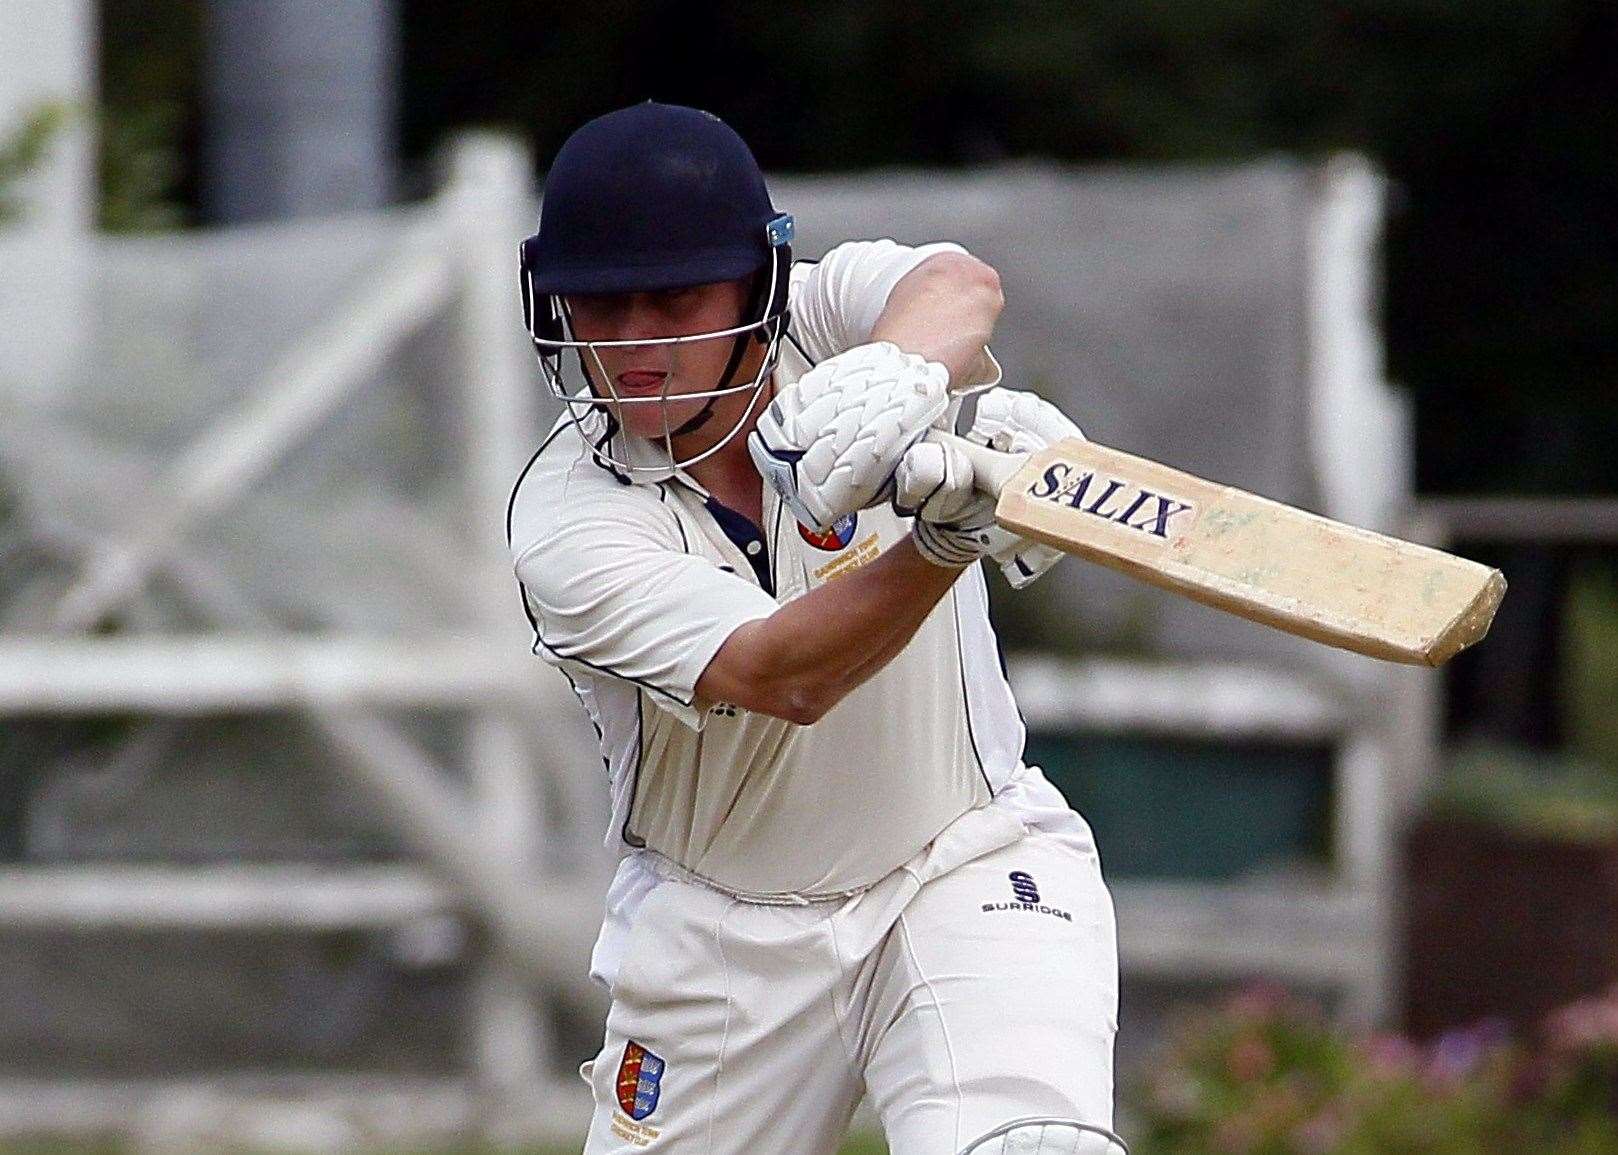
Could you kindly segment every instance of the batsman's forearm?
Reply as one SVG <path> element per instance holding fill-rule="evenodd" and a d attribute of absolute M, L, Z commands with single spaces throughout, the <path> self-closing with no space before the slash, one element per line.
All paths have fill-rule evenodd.
<path fill-rule="evenodd" d="M 962 571 L 939 568 L 922 559 L 908 539 L 889 549 L 875 562 L 784 605 L 770 617 L 741 626 L 726 640 L 697 683 L 697 695 L 706 701 L 725 701 L 805 725 L 818 720 L 849 692 L 883 667 L 902 650 Z"/>
<path fill-rule="evenodd" d="M 896 284 L 869 337 L 873 341 L 890 341 L 904 351 L 946 365 L 953 383 L 973 382 L 981 379 L 985 352 L 1004 303 L 998 275 L 992 267 L 968 254 L 940 253 L 922 262 Z"/>
<path fill-rule="evenodd" d="M 926 602 L 926 608 L 909 628 L 889 639 L 887 644 L 869 654 L 849 675 L 849 689 L 863 683 L 893 660 L 909 643 L 916 631 L 962 571 L 961 569 L 945 569 L 922 560 L 926 569 L 920 572 L 920 581 L 928 583 L 942 582 L 939 594 Z M 889 549 L 889 554 L 901 550 L 906 557 L 913 554 L 919 559 L 913 538 L 908 538 Z M 905 560 L 904 565 L 908 567 L 911 563 Z"/>

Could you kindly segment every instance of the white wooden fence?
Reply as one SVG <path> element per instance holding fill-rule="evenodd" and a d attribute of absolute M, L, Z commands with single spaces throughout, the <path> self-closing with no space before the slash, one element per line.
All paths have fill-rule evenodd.
<path fill-rule="evenodd" d="M 577 740 L 576 702 L 526 649 L 498 512 L 540 429 L 529 360 L 513 305 L 515 239 L 531 229 L 534 203 L 527 155 L 499 137 L 466 137 L 453 149 L 445 189 L 417 212 L 385 268 L 268 367 L 237 408 L 217 417 L 175 455 L 145 463 L 143 492 L 128 493 L 126 475 L 108 472 L 102 483 L 126 512 L 121 533 L 85 533 L 70 512 L 36 500 L 23 518 L 47 549 L 72 560 L 71 581 L 21 591 L 0 637 L 0 715 L 137 715 L 157 717 L 292 711 L 327 742 L 331 768 L 369 801 L 419 865 L 330 867 L 302 865 L 49 865 L 0 868 L 0 930 L 314 930 L 421 926 L 437 918 L 476 919 L 492 940 L 474 983 L 470 1066 L 464 1077 L 421 1082 L 316 1075 L 266 1080 L 246 1072 L 199 1081 L 0 1083 L 0 1130 L 110 1129 L 152 1138 L 225 1130 L 329 1147 L 477 1133 L 527 1137 L 576 1131 L 584 1091 L 553 1051 L 542 1004 L 559 999 L 597 1014 L 602 1003 L 584 976 L 604 884 L 602 850 L 558 876 L 536 840 L 546 795 L 568 799 L 598 789 L 599 756 Z M 194 556 L 191 546 L 384 366 L 398 345 L 446 314 L 459 341 L 455 380 L 444 383 L 462 417 L 457 431 L 470 549 L 442 556 L 439 568 L 472 614 L 472 627 L 388 636 L 288 634 L 244 591 Z M 468 717 L 470 788 L 464 791 L 382 711 L 448 707 Z M 92 474 L 104 456 L 38 411 L 10 413 L 7 462 L 24 469 L 67 453 Z M 95 633 L 106 619 L 128 617 L 155 576 L 178 588 L 206 631 Z M 387 532 L 417 533 L 421 550 L 449 548 L 402 508 Z M 568 851 L 599 842 L 594 828 Z"/>

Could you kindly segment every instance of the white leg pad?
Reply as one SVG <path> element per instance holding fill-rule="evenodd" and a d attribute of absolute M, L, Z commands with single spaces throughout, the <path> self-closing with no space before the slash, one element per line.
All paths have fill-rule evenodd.
<path fill-rule="evenodd" d="M 1107 1129 L 1077 1121 L 1052 1118 L 1034 1118 L 1014 1121 L 999 1127 L 966 1146 L 960 1155 L 1127 1155 L 1128 1148 L 1119 1137 Z"/>

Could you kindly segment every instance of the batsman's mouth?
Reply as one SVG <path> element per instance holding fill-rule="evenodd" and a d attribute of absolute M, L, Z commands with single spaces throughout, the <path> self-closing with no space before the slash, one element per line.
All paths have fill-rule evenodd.
<path fill-rule="evenodd" d="M 644 396 L 662 392 L 669 373 L 662 371 L 640 370 L 630 370 L 618 374 L 614 381 L 619 389 L 629 394 Z"/>

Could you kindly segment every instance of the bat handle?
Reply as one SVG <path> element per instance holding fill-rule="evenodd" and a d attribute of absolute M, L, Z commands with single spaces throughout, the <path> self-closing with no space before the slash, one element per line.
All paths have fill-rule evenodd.
<path fill-rule="evenodd" d="M 991 497 L 997 497 L 1004 486 L 1027 462 L 1028 454 L 1000 452 L 952 433 L 934 430 L 927 433 L 927 439 L 942 444 L 949 444 L 959 448 L 971 463 L 974 474 L 974 486 Z"/>

